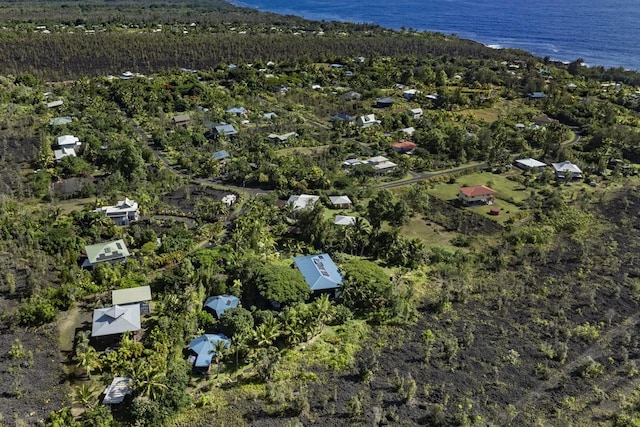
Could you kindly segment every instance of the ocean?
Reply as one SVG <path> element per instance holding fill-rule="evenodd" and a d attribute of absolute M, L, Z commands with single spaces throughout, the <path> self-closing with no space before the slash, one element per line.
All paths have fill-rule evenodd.
<path fill-rule="evenodd" d="M 557 61 L 572 61 L 582 57 L 585 64 L 591 66 L 620 67 L 633 70 L 640 70 L 640 1 L 636 0 L 401 0 L 388 1 L 382 0 L 230 0 L 233 4 L 281 14 L 297 15 L 311 20 L 344 21 L 376 24 L 393 29 L 410 28 L 420 31 L 435 31 L 477 41 L 494 48 L 506 47 L 523 49 L 541 57 L 547 56 Z"/>

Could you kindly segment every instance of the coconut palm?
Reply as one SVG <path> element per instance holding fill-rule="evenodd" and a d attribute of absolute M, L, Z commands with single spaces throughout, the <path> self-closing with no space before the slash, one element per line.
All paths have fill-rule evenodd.
<path fill-rule="evenodd" d="M 268 347 L 272 345 L 281 333 L 280 326 L 276 318 L 271 318 L 264 323 L 258 326 L 254 331 L 254 339 L 259 347 Z"/>

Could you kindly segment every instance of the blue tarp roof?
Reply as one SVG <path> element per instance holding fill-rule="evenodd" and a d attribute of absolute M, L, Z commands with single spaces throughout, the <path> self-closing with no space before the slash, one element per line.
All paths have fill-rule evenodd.
<path fill-rule="evenodd" d="M 207 367 L 211 365 L 211 360 L 216 354 L 214 350 L 217 342 L 221 341 L 225 342 L 226 347 L 229 348 L 231 344 L 231 340 L 222 334 L 204 334 L 192 340 L 189 345 L 189 349 L 197 354 L 196 362 L 194 363 L 195 367 Z"/>
<path fill-rule="evenodd" d="M 323 254 L 313 255 L 307 256 L 295 257 L 294 261 L 312 290 L 314 291 L 318 290 L 333 289 L 340 287 L 343 279 L 336 265 L 328 254 Z"/>
<path fill-rule="evenodd" d="M 209 297 L 205 302 L 204 306 L 216 312 L 217 317 L 220 318 L 225 311 L 229 309 L 238 307 L 239 302 L 238 298 L 232 295 L 221 295 Z"/>

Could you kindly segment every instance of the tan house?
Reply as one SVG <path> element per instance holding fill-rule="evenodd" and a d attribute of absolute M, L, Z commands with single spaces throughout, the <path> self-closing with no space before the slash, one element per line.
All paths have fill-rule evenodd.
<path fill-rule="evenodd" d="M 494 196 L 496 193 L 496 191 L 484 185 L 477 185 L 479 186 L 463 187 L 459 189 L 458 198 L 465 206 L 482 205 L 489 205 L 493 204 Z"/>

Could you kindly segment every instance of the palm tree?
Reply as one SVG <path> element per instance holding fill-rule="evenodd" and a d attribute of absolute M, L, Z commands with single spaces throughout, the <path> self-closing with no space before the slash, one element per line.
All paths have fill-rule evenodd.
<path fill-rule="evenodd" d="M 264 323 L 258 326 L 254 331 L 254 338 L 258 346 L 263 347 L 261 346 L 268 347 L 272 345 L 281 333 L 280 326 L 276 318 L 271 318 Z"/>
<path fill-rule="evenodd" d="M 154 400 L 164 391 L 168 390 L 168 386 L 163 382 L 165 375 L 162 373 L 155 370 L 155 368 L 141 361 L 135 368 L 133 377 L 134 383 L 142 396 L 146 396 Z"/>
<path fill-rule="evenodd" d="M 92 346 L 88 345 L 81 351 L 77 352 L 76 356 L 77 362 L 77 367 L 81 367 L 85 370 L 87 378 L 91 378 L 91 371 L 99 367 L 100 365 L 100 361 L 98 353 Z"/>
<path fill-rule="evenodd" d="M 315 313 L 316 317 L 315 322 L 315 326 L 314 336 L 320 333 L 326 322 L 329 318 L 333 307 L 328 294 L 323 294 L 313 302 L 313 309 Z"/>
<path fill-rule="evenodd" d="M 217 372 L 216 375 L 220 374 L 221 367 L 221 363 L 226 355 L 228 349 L 227 346 L 227 342 L 220 340 L 214 344 L 214 349 L 210 351 L 214 354 Z"/>

